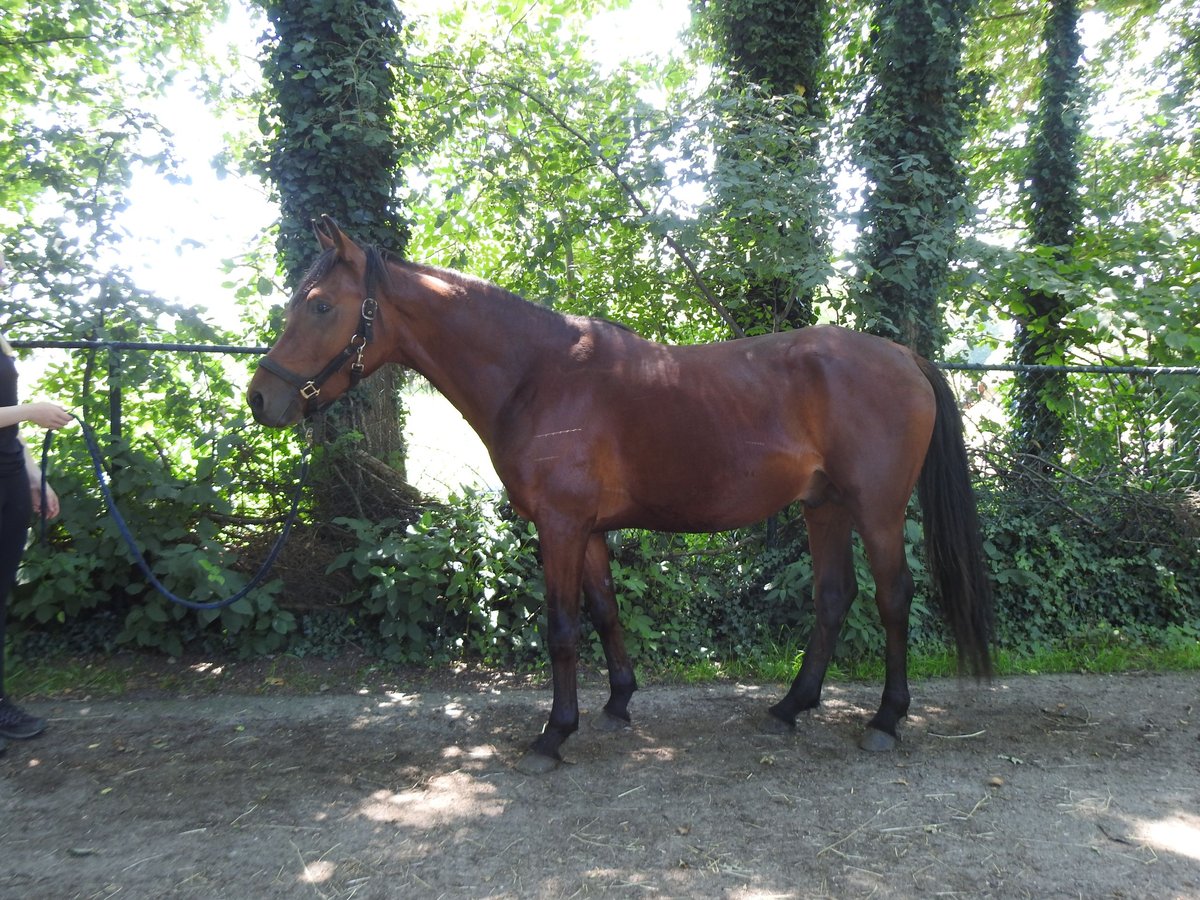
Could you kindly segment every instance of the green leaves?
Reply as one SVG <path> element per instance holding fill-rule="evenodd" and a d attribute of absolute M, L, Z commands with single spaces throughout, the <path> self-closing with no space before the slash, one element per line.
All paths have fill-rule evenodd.
<path fill-rule="evenodd" d="M 329 571 L 350 570 L 355 580 L 355 591 L 342 602 L 359 609 L 381 639 L 380 652 L 391 660 L 409 662 L 457 659 L 466 651 L 490 661 L 522 659 L 526 662 L 539 661 L 537 622 L 544 593 L 531 525 L 521 522 L 508 522 L 498 517 L 496 500 L 469 493 L 461 498 L 452 498 L 446 508 L 429 509 L 413 524 L 342 519 L 337 522 L 355 534 L 358 546 L 336 558 Z"/>
<path fill-rule="evenodd" d="M 871 330 L 907 344 L 926 356 L 935 356 L 944 342 L 942 306 L 948 298 L 949 267 L 958 242 L 958 227 L 967 217 L 962 149 L 974 99 L 961 64 L 970 3 L 963 0 L 882 0 L 876 5 L 871 46 L 866 61 L 871 77 L 862 115 L 850 128 L 854 159 L 865 177 L 867 195 L 860 217 L 856 261 L 860 271 L 852 290 Z"/>
<path fill-rule="evenodd" d="M 64 322 L 64 331 L 71 331 L 70 322 L 111 287 L 125 293 L 130 287 L 113 248 L 122 239 L 114 224 L 133 170 L 140 165 L 168 171 L 174 164 L 163 129 L 146 110 L 184 60 L 199 56 L 199 35 L 224 4 L 216 2 L 138 2 L 117 4 L 96 0 L 67 4 L 4 0 L 0 17 L 0 94 L 6 98 L 0 110 L 0 211 L 4 213 L 5 246 L 15 291 L 5 319 Z"/>

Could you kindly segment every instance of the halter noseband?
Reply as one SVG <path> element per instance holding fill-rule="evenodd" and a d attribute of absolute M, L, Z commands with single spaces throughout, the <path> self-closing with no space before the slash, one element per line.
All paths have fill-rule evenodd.
<path fill-rule="evenodd" d="M 323 385 L 353 357 L 353 361 L 350 367 L 350 388 L 357 386 L 364 375 L 364 356 L 366 348 L 372 338 L 374 321 L 378 310 L 378 302 L 369 296 L 363 300 L 358 325 L 347 346 L 316 375 L 308 379 L 296 374 L 266 356 L 259 361 L 259 366 L 297 388 L 305 404 L 304 416 L 308 417 L 324 408 L 317 402 Z"/>

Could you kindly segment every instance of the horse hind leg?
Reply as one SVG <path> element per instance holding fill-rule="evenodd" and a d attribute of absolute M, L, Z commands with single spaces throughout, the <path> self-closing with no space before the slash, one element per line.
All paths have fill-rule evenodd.
<path fill-rule="evenodd" d="M 606 659 L 609 676 L 610 696 L 602 715 L 595 720 L 596 726 L 602 730 L 618 730 L 629 726 L 631 720 L 628 708 L 629 701 L 637 688 L 636 679 L 626 649 L 612 580 L 610 555 L 604 534 L 593 534 L 589 540 L 585 557 L 583 577 L 583 588 L 586 610 L 599 636 Z"/>
<path fill-rule="evenodd" d="M 789 730 L 794 727 L 797 714 L 819 704 L 824 677 L 834 652 L 840 630 L 857 592 L 857 584 L 854 572 L 851 539 L 851 521 L 848 511 L 842 507 L 831 503 L 805 509 L 814 574 L 813 599 L 816 619 L 799 672 L 785 697 L 769 709 L 770 716 L 765 724 L 768 731 Z"/>
<path fill-rule="evenodd" d="M 909 617 L 915 586 L 906 561 L 903 537 L 903 517 L 899 522 L 886 527 L 863 530 L 863 538 L 876 588 L 876 605 L 885 633 L 885 682 L 880 706 L 860 741 L 860 748 L 871 751 L 887 751 L 894 748 L 899 739 L 897 723 L 907 715 L 910 703 L 907 667 Z"/>

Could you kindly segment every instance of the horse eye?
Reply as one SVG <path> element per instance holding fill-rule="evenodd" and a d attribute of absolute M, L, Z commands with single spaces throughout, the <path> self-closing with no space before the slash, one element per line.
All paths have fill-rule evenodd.
<path fill-rule="evenodd" d="M 319 314 L 324 314 L 330 311 L 331 307 L 329 304 L 323 301 L 317 301 L 313 306 L 314 310 Z"/>

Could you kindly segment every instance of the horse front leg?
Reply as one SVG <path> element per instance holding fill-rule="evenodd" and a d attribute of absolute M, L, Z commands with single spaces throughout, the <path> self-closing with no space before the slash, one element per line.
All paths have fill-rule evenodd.
<path fill-rule="evenodd" d="M 578 728 L 577 668 L 579 651 L 581 583 L 587 535 L 569 527 L 544 526 L 539 521 L 538 528 L 546 584 L 547 614 L 546 640 L 551 664 L 553 691 L 552 707 L 547 724 L 517 765 L 524 774 L 543 774 L 556 768 L 561 761 L 560 747 Z"/>
<path fill-rule="evenodd" d="M 596 726 L 603 730 L 618 730 L 631 724 L 628 704 L 637 687 L 632 665 L 626 650 L 611 573 L 610 554 L 604 534 L 593 534 L 588 540 L 583 573 L 583 591 L 587 612 L 598 634 L 605 654 L 610 684 L 610 697 L 604 708 L 604 715 L 595 720 Z"/>

